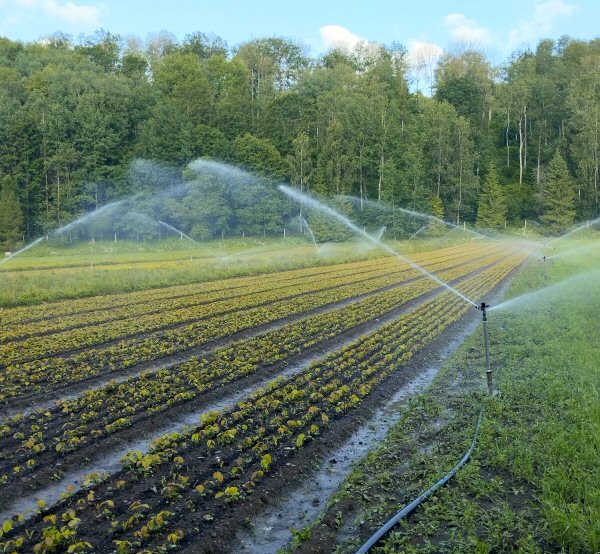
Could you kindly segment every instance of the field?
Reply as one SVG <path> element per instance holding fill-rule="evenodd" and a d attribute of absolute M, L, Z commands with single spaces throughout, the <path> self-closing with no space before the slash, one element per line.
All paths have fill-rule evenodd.
<path fill-rule="evenodd" d="M 8 552 L 138 552 L 157 552 L 176 547 L 193 551 L 220 551 L 233 531 L 301 474 L 316 454 L 346 437 L 386 394 L 417 369 L 419 356 L 475 308 L 397 257 L 370 250 L 354 255 L 362 260 L 338 262 L 348 257 L 351 249 L 342 247 L 335 256 L 302 268 L 275 272 L 269 263 L 258 276 L 220 278 L 214 274 L 201 282 L 3 309 L 0 313 L 0 409 L 4 415 L 0 428 L 0 491 L 3 501 L 1 549 Z M 488 296 L 523 263 L 525 256 L 519 248 L 501 242 L 472 241 L 410 254 L 413 260 L 475 301 Z M 50 257 L 21 262 L 23 273 L 42 271 L 41 267 L 73 265 Z M 292 244 L 291 257 L 299 260 L 305 246 Z M 282 264 L 277 246 L 269 255 Z"/>
<path fill-rule="evenodd" d="M 472 442 L 481 405 L 485 410 L 479 439 L 471 461 L 458 473 L 456 479 L 400 524 L 372 551 L 377 552 L 433 553 L 438 552 L 563 552 L 594 553 L 600 550 L 599 437 L 600 352 L 597 340 L 600 329 L 598 317 L 600 247 L 597 239 L 557 243 L 546 271 L 548 286 L 544 286 L 543 261 L 533 258 L 512 282 L 507 295 L 515 299 L 490 312 L 492 365 L 501 395 L 490 399 L 484 395 L 480 331 L 469 338 L 442 369 L 429 389 L 395 405 L 399 420 L 382 443 L 357 464 L 316 520 L 298 533 L 290 552 L 353 552 L 391 516 L 433 484 L 454 466 Z"/>

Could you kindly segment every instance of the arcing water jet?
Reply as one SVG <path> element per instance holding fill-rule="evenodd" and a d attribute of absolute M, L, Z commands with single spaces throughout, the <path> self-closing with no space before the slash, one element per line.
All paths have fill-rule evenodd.
<path fill-rule="evenodd" d="M 346 217 L 334 209 L 318 201 L 312 197 L 292 189 L 284 185 L 279 185 L 279 190 L 292 199 L 311 208 L 315 209 L 337 220 L 343 224 L 356 234 L 366 238 L 387 252 L 397 257 L 409 265 L 472 305 L 477 307 L 477 304 L 462 293 L 435 275 L 431 273 L 416 263 L 398 252 L 379 240 L 366 233 Z"/>
<path fill-rule="evenodd" d="M 428 225 L 424 225 L 419 229 L 408 239 L 409 241 L 414 239 L 414 238 L 428 227 Z"/>
<path fill-rule="evenodd" d="M 81 224 L 87 221 L 96 217 L 101 214 L 111 211 L 118 206 L 119 206 L 129 199 L 123 199 L 105 205 L 97 209 L 87 213 L 82 216 L 76 220 L 64 226 L 59 228 L 52 231 L 52 235 L 55 236 L 62 235 L 66 231 L 68 231 Z"/>
<path fill-rule="evenodd" d="M 548 244 L 552 244 L 553 243 L 561 240 L 568 237 L 582 229 L 587 228 L 596 224 L 600 222 L 600 217 L 593 220 L 587 221 L 577 226 L 571 230 L 551 240 Z"/>
<path fill-rule="evenodd" d="M 366 205 L 377 209 L 381 209 L 390 212 L 398 211 L 417 218 L 426 219 L 450 227 L 454 230 L 458 230 L 472 234 L 480 238 L 484 238 L 489 239 L 490 237 L 483 234 L 467 228 L 464 226 L 457 225 L 446 221 L 433 215 L 420 212 L 396 206 L 391 206 L 370 200 L 364 199 L 361 201 Z M 342 197 L 354 202 L 360 201 L 359 198 L 352 196 L 345 195 Z"/>
<path fill-rule="evenodd" d="M 175 232 L 180 235 L 180 239 L 186 238 L 195 244 L 199 246 L 203 246 L 201 244 L 182 231 L 167 223 L 159 220 L 158 223 Z"/>
<path fill-rule="evenodd" d="M 309 234 L 317 252 L 318 252 L 318 246 L 314 235 L 313 232 L 305 218 L 300 215 L 299 216 L 299 220 L 300 218 L 301 225 L 305 227 L 309 233 Z"/>
<path fill-rule="evenodd" d="M 34 247 L 42 241 L 47 240 L 47 236 L 42 236 L 44 237 L 40 237 L 24 247 L 17 251 L 13 253 L 9 256 L 0 260 L 0 265 L 7 262 L 13 258 L 29 250 Z"/>

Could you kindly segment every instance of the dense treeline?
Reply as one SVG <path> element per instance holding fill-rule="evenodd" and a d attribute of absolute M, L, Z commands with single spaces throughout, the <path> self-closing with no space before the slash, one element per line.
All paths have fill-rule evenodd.
<path fill-rule="evenodd" d="M 471 49 L 444 55 L 436 66 L 432 97 L 409 92 L 407 56 L 401 47 L 358 46 L 354 52 L 332 51 L 317 60 L 308 58 L 300 45 L 280 38 L 256 39 L 230 50 L 221 39 L 197 33 L 180 42 L 164 34 L 143 46 L 102 31 L 75 44 L 60 34 L 38 43 L 23 44 L 0 37 L 0 244 L 10 246 L 68 222 L 77 215 L 137 190 L 131 169 L 133 159 L 146 158 L 182 166 L 201 156 L 240 165 L 322 195 L 348 194 L 434 213 L 458 224 L 466 221 L 484 227 L 500 227 L 533 218 L 560 230 L 576 220 L 600 215 L 598 183 L 600 135 L 600 39 L 589 42 L 566 39 L 541 41 L 534 51 L 518 52 L 504 67 L 495 67 L 480 53 Z"/>

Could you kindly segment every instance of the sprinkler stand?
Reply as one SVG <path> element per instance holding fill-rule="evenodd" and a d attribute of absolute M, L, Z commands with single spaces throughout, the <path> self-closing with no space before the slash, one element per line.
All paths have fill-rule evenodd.
<path fill-rule="evenodd" d="M 490 396 L 493 396 L 494 392 L 493 385 L 493 374 L 490 365 L 489 342 L 489 336 L 487 324 L 487 314 L 486 309 L 491 307 L 482 301 L 479 307 L 482 313 L 483 328 L 484 336 L 485 355 L 486 363 L 486 374 L 488 390 Z"/>
<path fill-rule="evenodd" d="M 544 254 L 543 258 L 544 270 L 544 286 L 547 286 L 547 258 Z"/>

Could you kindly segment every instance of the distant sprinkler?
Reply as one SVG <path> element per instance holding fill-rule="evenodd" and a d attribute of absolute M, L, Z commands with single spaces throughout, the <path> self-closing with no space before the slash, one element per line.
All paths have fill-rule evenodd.
<path fill-rule="evenodd" d="M 547 286 L 547 257 L 545 254 L 543 257 L 544 284 L 544 286 Z"/>
<path fill-rule="evenodd" d="M 493 383 L 493 376 L 492 371 L 490 365 L 489 340 L 489 336 L 487 322 L 488 322 L 487 315 L 487 309 L 491 306 L 484 303 L 486 302 L 481 302 L 477 308 L 481 310 L 482 314 L 483 327 L 484 337 L 485 357 L 486 361 L 486 374 L 488 390 L 490 396 L 493 396 L 494 392 Z"/>

